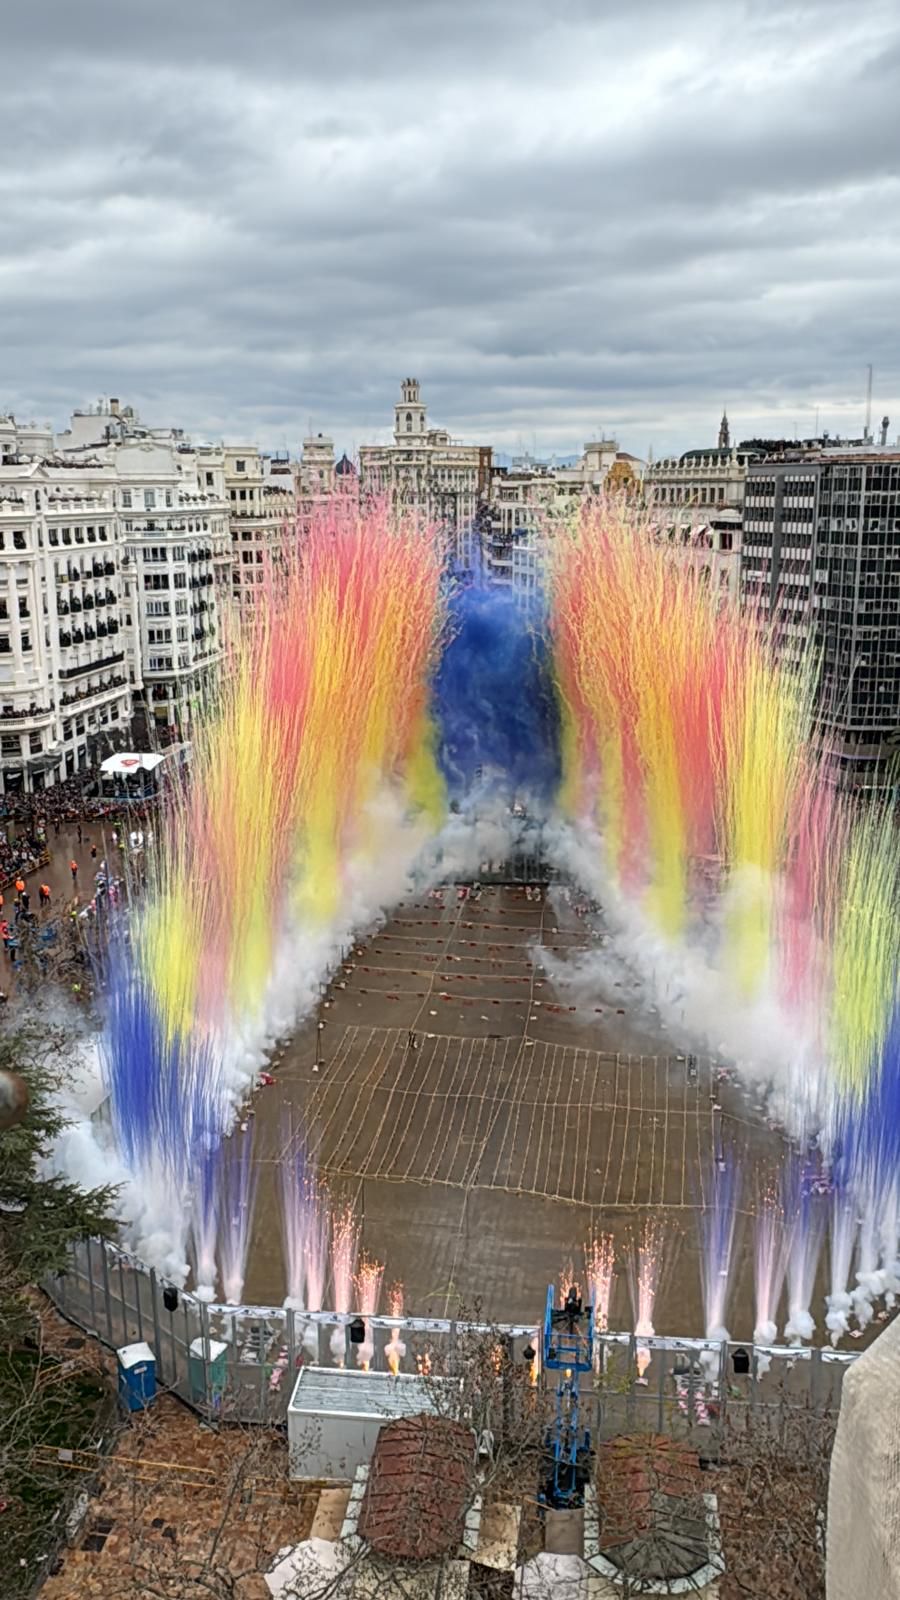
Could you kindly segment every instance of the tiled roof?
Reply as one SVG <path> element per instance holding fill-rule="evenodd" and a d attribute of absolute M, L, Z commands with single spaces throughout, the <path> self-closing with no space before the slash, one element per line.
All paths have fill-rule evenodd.
<path fill-rule="evenodd" d="M 470 1428 L 444 1418 L 422 1414 L 387 1424 L 380 1431 L 373 1455 L 359 1522 L 359 1533 L 377 1553 L 396 1559 L 419 1560 L 432 1559 L 455 1549 L 460 1543 L 475 1467 L 474 1439 Z"/>

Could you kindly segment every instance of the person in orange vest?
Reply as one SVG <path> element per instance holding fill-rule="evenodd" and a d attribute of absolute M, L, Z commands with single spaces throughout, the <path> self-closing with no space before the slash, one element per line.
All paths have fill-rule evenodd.
<path fill-rule="evenodd" d="M 42 883 L 39 887 L 39 896 L 42 905 L 50 906 L 51 901 L 51 891 L 49 886 Z"/>
<path fill-rule="evenodd" d="M 9 945 L 10 931 L 8 922 L 4 919 L 0 924 L 0 938 L 2 938 L 4 949 L 9 953 Z"/>
<path fill-rule="evenodd" d="M 78 863 L 73 859 L 69 861 L 73 884 L 75 884 L 77 880 L 78 868 Z"/>
<path fill-rule="evenodd" d="M 15 887 L 18 895 L 21 895 L 25 890 L 26 885 L 24 881 L 21 877 L 18 877 L 15 882 Z"/>

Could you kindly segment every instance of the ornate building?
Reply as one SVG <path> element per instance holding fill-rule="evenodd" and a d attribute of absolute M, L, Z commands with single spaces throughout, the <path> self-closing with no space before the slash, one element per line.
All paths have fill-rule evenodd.
<path fill-rule="evenodd" d="M 362 493 L 389 493 L 395 504 L 402 504 L 421 513 L 427 520 L 442 524 L 452 542 L 453 555 L 462 567 L 471 569 L 475 557 L 474 531 L 480 507 L 487 502 L 490 491 L 492 449 L 454 441 L 446 430 L 428 427 L 427 411 L 417 378 L 406 378 L 401 385 L 401 399 L 396 405 L 392 445 L 366 445 L 360 449 L 360 488 Z"/>

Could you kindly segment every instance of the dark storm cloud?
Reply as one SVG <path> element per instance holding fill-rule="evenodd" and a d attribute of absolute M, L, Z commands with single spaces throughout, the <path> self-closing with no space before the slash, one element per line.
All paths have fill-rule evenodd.
<path fill-rule="evenodd" d="M 203 433 L 295 444 L 311 419 L 349 446 L 386 433 L 400 376 L 418 372 L 434 417 L 459 435 L 509 446 L 521 439 L 568 450 L 604 425 L 639 452 L 706 441 L 726 400 L 740 432 L 808 425 L 815 407 L 829 427 L 858 427 L 865 362 L 875 363 L 877 402 L 900 422 L 900 346 L 893 316 L 900 254 L 900 180 L 895 132 L 900 17 L 892 0 L 853 11 L 838 0 L 638 1 L 613 13 L 593 2 L 346 0 L 330 8 L 260 0 L 251 8 L 218 0 L 143 6 L 51 3 L 15 9 L 1 38 L 6 138 L 0 169 L 0 405 L 63 422 L 70 406 L 113 391 L 152 418 Z"/>

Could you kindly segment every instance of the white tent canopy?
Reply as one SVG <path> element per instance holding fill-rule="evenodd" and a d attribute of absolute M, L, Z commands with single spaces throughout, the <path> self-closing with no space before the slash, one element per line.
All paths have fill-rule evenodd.
<path fill-rule="evenodd" d="M 101 764 L 101 772 L 108 775 L 126 775 L 141 771 L 153 771 L 166 758 L 160 754 L 144 752 L 142 753 L 117 753 L 106 758 Z"/>

